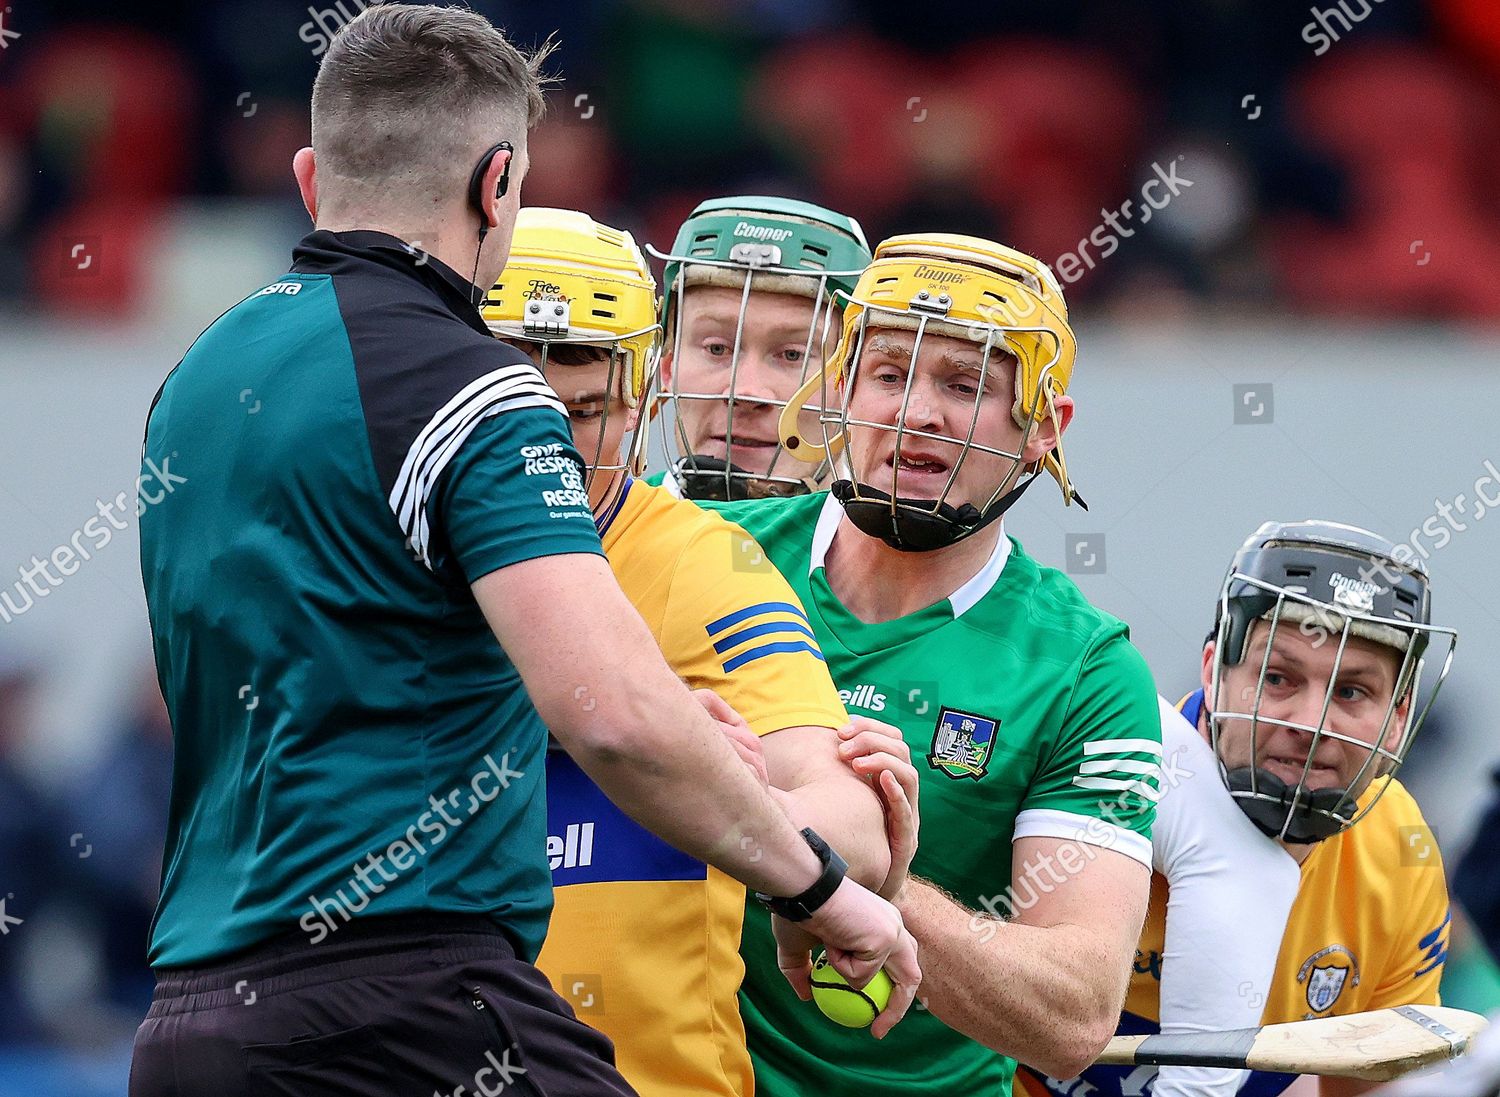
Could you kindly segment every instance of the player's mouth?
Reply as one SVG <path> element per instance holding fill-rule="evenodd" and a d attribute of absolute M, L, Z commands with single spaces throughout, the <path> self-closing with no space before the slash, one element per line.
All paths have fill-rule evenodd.
<path fill-rule="evenodd" d="M 903 449 L 898 459 L 894 453 L 886 460 L 886 466 L 891 470 L 893 478 L 899 476 L 900 485 L 923 485 L 946 482 L 953 467 L 938 455 L 929 451 Z"/>
<path fill-rule="evenodd" d="M 766 452 L 774 449 L 780 442 L 776 439 L 760 438 L 737 433 L 731 442 L 727 435 L 713 435 L 711 441 L 721 448 L 727 448 L 742 449 L 748 452 Z"/>
<path fill-rule="evenodd" d="M 780 441 L 773 437 L 758 436 L 736 432 L 732 439 L 724 435 L 716 435 L 711 438 L 712 452 L 723 456 L 732 463 L 755 473 L 764 472 L 777 453 Z"/>
<path fill-rule="evenodd" d="M 1303 776 L 1307 763 L 1307 757 L 1272 755 L 1265 759 L 1262 767 L 1290 786 L 1294 786 L 1303 780 Z M 1341 787 L 1343 783 L 1339 770 L 1335 767 L 1315 763 L 1311 768 L 1306 770 L 1306 786 L 1312 790 L 1334 787 Z"/>

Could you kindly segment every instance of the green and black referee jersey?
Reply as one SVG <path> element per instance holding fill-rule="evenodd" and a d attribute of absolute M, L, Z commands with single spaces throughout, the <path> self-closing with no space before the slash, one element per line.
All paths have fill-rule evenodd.
<path fill-rule="evenodd" d="M 292 930 L 314 945 L 356 916 L 432 911 L 490 915 L 527 961 L 538 952 L 551 907 L 543 780 L 546 733 L 514 667 L 488 628 L 468 586 L 484 574 L 533 557 L 601 550 L 562 406 L 530 361 L 486 331 L 465 278 L 384 233 L 314 231 L 297 246 L 291 272 L 230 309 L 202 334 L 166 380 L 149 415 L 143 457 L 186 482 L 141 516 L 142 567 L 158 671 L 175 734 L 174 774 L 163 882 L 148 955 L 154 967 L 200 966 Z"/>

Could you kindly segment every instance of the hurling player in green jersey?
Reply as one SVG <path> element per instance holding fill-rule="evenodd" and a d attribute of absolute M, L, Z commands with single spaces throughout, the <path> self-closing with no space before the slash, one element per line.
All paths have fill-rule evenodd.
<path fill-rule="evenodd" d="M 839 338 L 836 291 L 847 295 L 871 257 L 862 228 L 855 219 L 809 202 L 746 194 L 702 201 L 679 228 L 669 254 L 652 253 L 666 261 L 662 313 L 664 337 L 657 404 L 669 403 L 674 412 L 661 437 L 670 468 L 648 480 L 693 499 L 729 499 L 806 493 L 827 470 L 823 461 L 801 462 L 780 445 L 777 422 L 788 400 L 810 376 L 818 374 Z"/>
<path fill-rule="evenodd" d="M 1123 623 L 1091 606 L 1068 578 L 1035 562 L 1003 529 L 999 518 L 1032 480 L 1046 470 L 1075 499 L 1059 445 L 1074 408 L 1066 392 L 1076 349 L 1060 287 L 1044 264 L 997 244 L 968 237 L 934 234 L 887 239 L 847 300 L 838 347 L 781 414 L 780 437 L 789 454 L 806 463 L 829 462 L 832 490 L 725 504 L 722 509 L 750 533 L 798 593 L 849 711 L 896 724 L 920 774 L 921 839 L 908 884 L 895 898 L 922 949 L 924 1007 L 879 1042 L 831 1024 L 794 992 L 765 958 L 773 946 L 767 917 L 750 909 L 741 950 L 748 963 L 742 1005 L 760 1093 L 774 1095 L 1008 1094 L 1017 1057 L 1058 1077 L 1071 1077 L 1094 1058 L 1114 1030 L 1147 900 L 1154 805 L 1162 790 L 1160 714 L 1153 682 Z M 874 773 L 891 741 L 867 729 L 844 744 L 863 772 Z M 779 962 L 794 971 L 807 960 L 784 949 Z"/>

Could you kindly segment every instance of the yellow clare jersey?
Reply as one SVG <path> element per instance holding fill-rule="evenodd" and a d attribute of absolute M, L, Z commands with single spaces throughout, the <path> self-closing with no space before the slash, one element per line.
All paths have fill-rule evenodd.
<path fill-rule="evenodd" d="M 1397 780 L 1380 777 L 1361 800 L 1380 794 L 1372 809 L 1352 827 L 1316 845 L 1300 867 L 1300 880 L 1283 933 L 1270 988 L 1224 985 L 1214 993 L 1263 1000 L 1262 1024 L 1326 1017 L 1410 1004 L 1439 1004 L 1438 987 L 1448 949 L 1450 917 L 1445 877 L 1438 848 L 1414 798 Z M 1118 1033 L 1155 1033 L 1159 1030 L 1161 978 L 1166 948 L 1167 879 L 1156 872 Z M 1098 1097 L 1119 1097 L 1150 1092 L 1147 1078 L 1156 1068 L 1093 1067 L 1083 1073 L 1086 1090 L 1076 1081 L 1045 1080 L 1018 1072 L 1016 1093 L 1031 1096 L 1083 1093 Z M 1283 1092 L 1296 1076 L 1252 1071 L 1238 1090 L 1239 1097 L 1272 1097 Z M 1201 690 L 1179 705 L 1195 727 L 1201 704 Z"/>
<path fill-rule="evenodd" d="M 743 885 L 655 838 L 614 806 L 565 753 L 555 749 L 548 752 L 548 852 L 554 883 L 554 911 L 538 964 L 582 1019 L 615 1040 L 619 1069 L 644 1097 L 715 1095 L 746 1097 L 753 1092 L 752 1070 L 736 999 L 744 971 L 739 953 L 745 898 Z M 638 480 L 627 480 L 623 495 L 599 520 L 604 549 L 622 588 L 652 631 L 668 663 L 691 688 L 711 688 L 739 712 L 758 735 L 798 726 L 838 727 L 848 720 L 800 602 L 749 535 L 718 516 Z"/>

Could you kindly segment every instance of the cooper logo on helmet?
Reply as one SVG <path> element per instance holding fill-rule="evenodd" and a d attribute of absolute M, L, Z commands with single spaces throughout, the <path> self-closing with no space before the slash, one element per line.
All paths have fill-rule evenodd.
<path fill-rule="evenodd" d="M 957 284 L 968 280 L 968 275 L 959 272 L 934 268 L 924 264 L 919 266 L 913 273 L 913 278 L 924 279 L 939 284 Z"/>
<path fill-rule="evenodd" d="M 1377 594 L 1383 593 L 1382 588 L 1373 583 L 1360 580 L 1336 572 L 1331 575 L 1329 580 L 1335 604 L 1355 612 L 1369 613 L 1373 610 L 1374 598 Z"/>
<path fill-rule="evenodd" d="M 762 225 L 754 225 L 744 221 L 738 221 L 733 230 L 733 236 L 766 241 L 782 242 L 792 235 L 791 230 Z"/>

